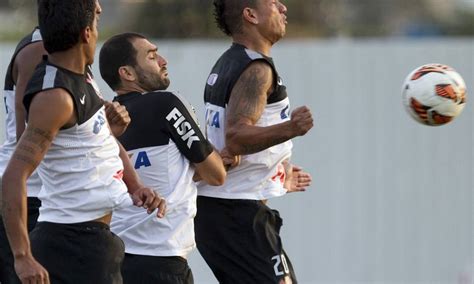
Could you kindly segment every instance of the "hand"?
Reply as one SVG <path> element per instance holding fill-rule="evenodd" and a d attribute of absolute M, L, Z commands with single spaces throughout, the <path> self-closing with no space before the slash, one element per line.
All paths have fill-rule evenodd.
<path fill-rule="evenodd" d="M 301 167 L 295 165 L 291 165 L 291 167 L 286 173 L 286 177 L 285 181 L 284 186 L 288 193 L 306 191 L 306 187 L 310 186 L 312 179 L 310 174 L 306 172 L 303 172 Z"/>
<path fill-rule="evenodd" d="M 222 159 L 224 166 L 227 171 L 239 165 L 241 160 L 241 156 L 239 155 L 235 156 L 231 155 L 227 149 L 228 148 L 225 148 L 219 153 Z"/>
<path fill-rule="evenodd" d="M 309 108 L 305 106 L 301 106 L 293 110 L 291 114 L 291 119 L 292 129 L 295 133 L 295 136 L 301 136 L 306 134 L 313 126 L 313 118 L 311 112 Z"/>
<path fill-rule="evenodd" d="M 164 218 L 166 211 L 166 203 L 165 199 L 161 197 L 151 189 L 147 187 L 142 187 L 134 191 L 131 195 L 131 197 L 135 206 L 140 207 L 147 209 L 147 213 L 150 214 L 156 209 L 158 208 L 157 215 L 158 218 Z"/>
<path fill-rule="evenodd" d="M 15 262 L 14 264 L 16 272 L 22 284 L 23 283 L 28 283 L 49 284 L 50 282 L 48 273 L 45 268 L 34 259 L 33 256 L 26 256 L 19 258 L 15 258 Z"/>
<path fill-rule="evenodd" d="M 103 102 L 105 107 L 106 116 L 110 126 L 112 133 L 115 137 L 118 137 L 124 133 L 129 124 L 131 120 L 125 106 L 121 105 L 117 102 L 109 102 L 104 100 Z"/>

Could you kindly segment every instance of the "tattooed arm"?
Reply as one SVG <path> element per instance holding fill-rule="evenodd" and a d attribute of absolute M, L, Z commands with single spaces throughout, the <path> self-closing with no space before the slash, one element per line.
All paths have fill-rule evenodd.
<path fill-rule="evenodd" d="M 270 147 L 284 142 L 296 136 L 304 135 L 313 125 L 313 120 L 310 110 L 305 106 L 295 109 L 291 115 L 291 120 L 270 126 L 264 127 L 254 126 L 260 118 L 265 107 L 268 95 L 273 91 L 273 73 L 271 67 L 266 63 L 262 61 L 255 61 L 243 72 L 233 88 L 227 108 L 226 121 L 226 145 L 229 152 L 233 155 L 239 155 L 256 153 Z"/>
<path fill-rule="evenodd" d="M 76 120 L 72 98 L 64 89 L 53 89 L 37 94 L 31 103 L 27 128 L 18 142 L 17 147 L 4 173 L 2 182 L 3 192 L 3 218 L 8 237 L 15 261 L 15 269 L 20 279 L 24 283 L 30 281 L 34 283 L 48 283 L 48 273 L 32 256 L 27 228 L 26 183 L 27 179 L 40 163 L 50 146 L 53 139 L 61 127 L 66 127 L 74 124 Z"/>

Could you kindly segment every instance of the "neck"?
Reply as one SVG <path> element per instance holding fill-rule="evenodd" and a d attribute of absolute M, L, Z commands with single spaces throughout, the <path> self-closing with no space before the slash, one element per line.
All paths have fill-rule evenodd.
<path fill-rule="evenodd" d="M 146 93 L 147 91 L 139 86 L 134 84 L 130 85 L 125 85 L 119 88 L 114 92 L 116 92 L 118 96 L 127 94 L 133 92 Z"/>
<path fill-rule="evenodd" d="M 58 66 L 78 74 L 84 74 L 86 66 L 88 63 L 86 56 L 81 50 L 76 47 L 71 48 L 65 51 L 55 52 L 48 56 L 48 60 L 52 63 Z"/>
<path fill-rule="evenodd" d="M 246 47 L 247 48 L 260 53 L 266 56 L 270 57 L 270 53 L 272 45 L 270 42 L 262 38 L 251 36 L 245 33 L 240 33 L 242 34 L 236 34 L 232 36 L 233 41 Z"/>

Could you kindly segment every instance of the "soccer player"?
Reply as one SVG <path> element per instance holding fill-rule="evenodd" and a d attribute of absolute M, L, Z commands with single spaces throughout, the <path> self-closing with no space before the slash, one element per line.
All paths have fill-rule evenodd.
<path fill-rule="evenodd" d="M 15 149 L 15 147 L 25 128 L 25 109 L 23 105 L 23 98 L 27 83 L 31 77 L 35 69 L 36 65 L 40 63 L 43 56 L 47 54 L 44 48 L 40 31 L 37 26 L 33 31 L 22 39 L 17 46 L 8 67 L 5 82 L 4 94 L 5 108 L 5 120 L 6 138 L 4 143 L 0 148 L 0 175 L 2 175 Z M 7 284 L 20 283 L 14 269 L 13 256 L 8 241 L 0 213 L 0 283 Z M 36 171 L 34 171 L 27 181 L 27 217 L 28 233 L 35 227 L 39 214 L 39 209 L 41 202 L 37 197 L 41 187 L 41 181 Z M 112 131 L 115 136 L 119 136 L 124 132 L 130 121 L 128 114 L 125 108 L 117 103 L 104 102 L 106 109 L 106 115 Z"/>
<path fill-rule="evenodd" d="M 35 70 L 25 92 L 24 102 L 28 123 L 3 176 L 3 215 L 7 233 L 15 260 L 15 269 L 22 283 L 49 283 L 49 281 L 61 283 L 117 283 L 121 282 L 120 265 L 124 254 L 122 241 L 108 230 L 112 210 L 122 204 L 132 203 L 147 208 L 149 213 L 158 208 L 157 216 L 164 216 L 166 203 L 150 189 L 143 185 L 133 169 L 126 153 L 111 134 L 106 118 L 106 111 L 87 66 L 93 62 L 98 33 L 97 26 L 101 9 L 98 0 L 67 1 L 50 0 L 39 2 L 39 22 L 45 50 L 49 53 Z M 29 239 L 27 230 L 26 189 L 26 180 L 37 167 L 43 186 L 39 197 L 42 203 L 38 222 Z M 115 113 L 111 120 L 120 120 L 120 114 Z"/>
<path fill-rule="evenodd" d="M 289 162 L 292 146 L 291 138 L 304 135 L 314 126 L 311 111 L 305 106 L 294 109 L 291 113 L 286 89 L 270 55 L 272 46 L 284 36 L 287 22 L 286 17 L 287 8 L 278 0 L 214 0 L 216 22 L 223 31 L 232 38 L 233 44 L 218 60 L 212 69 L 206 84 L 204 96 L 206 111 L 206 130 L 209 140 L 219 149 L 226 147 L 231 155 L 241 155 L 240 165 L 228 171 L 225 185 L 214 187 L 204 184 L 198 185 L 197 214 L 195 221 L 196 242 L 199 251 L 220 283 L 296 283 L 296 278 L 290 262 L 284 251 L 279 233 L 282 221 L 277 211 L 267 207 L 265 200 L 283 195 L 288 192 L 304 190 L 311 183 L 311 176 Z"/>
<path fill-rule="evenodd" d="M 131 123 L 125 132 L 119 139 L 127 151 L 139 175 L 145 183 L 153 188 L 167 200 L 167 216 L 162 219 L 154 218 L 132 206 L 115 211 L 112 219 L 111 228 L 125 243 L 125 257 L 122 269 L 124 283 L 157 283 L 168 284 L 193 283 L 193 276 L 186 260 L 188 253 L 195 247 L 193 219 L 195 215 L 197 190 L 193 178 L 195 172 L 209 185 L 221 185 L 226 175 L 223 161 L 203 135 L 196 121 L 195 115 L 187 101 L 176 92 L 166 91 L 170 83 L 167 70 L 167 61 L 158 52 L 157 47 L 139 33 L 125 33 L 114 36 L 105 42 L 100 53 L 100 69 L 102 77 L 117 94 L 115 100 L 126 106 L 131 118 Z"/>

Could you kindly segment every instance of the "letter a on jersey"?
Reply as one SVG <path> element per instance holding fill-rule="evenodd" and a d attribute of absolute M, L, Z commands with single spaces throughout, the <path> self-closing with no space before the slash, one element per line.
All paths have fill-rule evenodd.
<path fill-rule="evenodd" d="M 147 154 L 145 151 L 144 151 L 137 153 L 137 157 L 134 168 L 137 169 L 138 169 L 143 166 L 146 167 L 152 166 L 151 165 L 151 164 Z"/>

